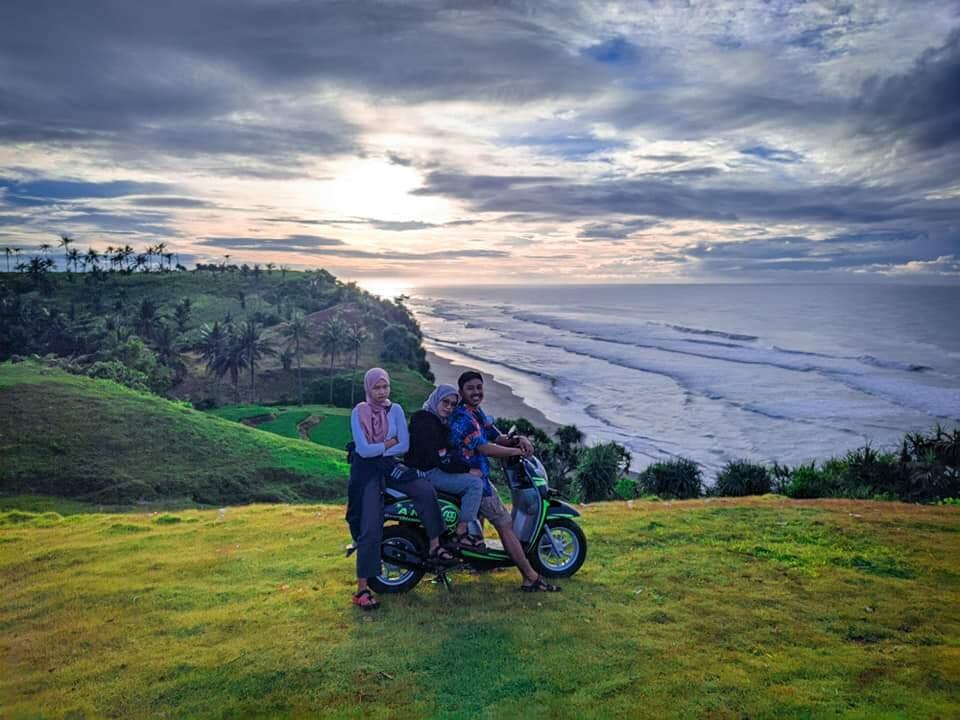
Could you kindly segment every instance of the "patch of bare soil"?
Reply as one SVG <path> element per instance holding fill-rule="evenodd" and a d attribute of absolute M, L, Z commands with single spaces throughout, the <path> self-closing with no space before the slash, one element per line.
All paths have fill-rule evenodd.
<path fill-rule="evenodd" d="M 311 428 L 323 422 L 323 417 L 315 415 L 310 415 L 298 424 L 297 427 L 298 433 L 302 440 L 310 441 L 309 432 Z"/>

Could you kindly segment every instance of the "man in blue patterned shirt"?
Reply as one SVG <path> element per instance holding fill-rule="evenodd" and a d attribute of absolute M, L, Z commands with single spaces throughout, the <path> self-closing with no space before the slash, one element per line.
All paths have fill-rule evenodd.
<path fill-rule="evenodd" d="M 478 470 L 484 482 L 484 489 L 480 507 L 480 514 L 487 518 L 495 527 L 506 551 L 516 564 L 524 578 L 521 589 L 530 592 L 540 591 L 555 592 L 561 588 L 544 581 L 531 565 L 524 552 L 522 544 L 513 529 L 511 514 L 500 499 L 489 479 L 490 469 L 489 458 L 502 458 L 533 455 L 533 446 L 525 436 L 512 438 L 501 433 L 480 406 L 483 399 L 483 380 L 481 375 L 474 371 L 466 371 L 459 377 L 458 384 L 462 401 L 449 419 L 451 448 L 471 468 L 475 475 Z"/>

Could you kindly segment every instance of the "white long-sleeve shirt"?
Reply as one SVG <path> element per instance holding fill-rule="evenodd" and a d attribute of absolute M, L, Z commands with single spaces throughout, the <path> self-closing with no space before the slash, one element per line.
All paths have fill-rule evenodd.
<path fill-rule="evenodd" d="M 398 403 L 393 403 L 387 413 L 388 426 L 387 439 L 396 438 L 399 442 L 389 450 L 385 450 L 384 443 L 372 443 L 367 440 L 360 423 L 357 407 L 351 412 L 351 428 L 356 451 L 361 457 L 369 458 L 383 455 L 389 457 L 405 454 L 409 448 L 409 437 L 407 425 L 402 407 Z"/>

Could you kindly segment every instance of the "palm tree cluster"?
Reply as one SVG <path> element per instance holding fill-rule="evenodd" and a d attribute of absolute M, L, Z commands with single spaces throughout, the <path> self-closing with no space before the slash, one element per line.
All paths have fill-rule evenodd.
<path fill-rule="evenodd" d="M 91 246 L 83 253 L 75 247 L 69 247 L 77 241 L 67 235 L 61 235 L 58 244 L 64 251 L 64 268 L 68 274 L 72 271 L 108 272 L 120 272 L 128 274 L 136 272 L 166 272 L 174 270 L 187 270 L 179 263 L 174 267 L 175 252 L 170 251 L 167 242 L 162 242 L 148 246 L 142 251 L 138 251 L 129 244 L 115 247 L 109 246 L 102 252 Z M 39 254 L 26 261 L 17 261 L 14 266 L 15 272 L 45 272 L 55 268 L 55 262 L 47 255 L 53 247 L 49 242 L 40 245 Z M 19 258 L 22 252 L 22 248 L 4 247 L 7 273 L 11 271 L 10 260 L 13 256 Z"/>
<path fill-rule="evenodd" d="M 310 327 L 303 313 L 295 313 L 281 332 L 289 344 L 281 351 L 263 337 L 261 326 L 251 319 L 238 326 L 230 317 L 202 326 L 197 347 L 207 373 L 216 379 L 215 395 L 219 395 L 220 382 L 228 375 L 233 386 L 235 403 L 241 402 L 240 379 L 245 370 L 249 372 L 250 400 L 256 402 L 256 386 L 257 366 L 265 357 L 278 356 L 285 370 L 291 370 L 296 362 L 297 390 L 298 404 L 304 405 L 303 359 L 308 342 L 312 340 Z M 339 355 L 349 353 L 352 359 L 351 405 L 355 394 L 356 373 L 361 347 L 370 337 L 363 325 L 347 323 L 337 316 L 327 320 L 320 328 L 316 340 L 324 358 L 329 360 L 328 372 L 329 376 L 328 402 L 332 404 L 336 362 Z"/>
<path fill-rule="evenodd" d="M 224 376 L 229 375 L 234 391 L 235 402 L 240 403 L 240 378 L 244 370 L 249 371 L 251 401 L 256 402 L 256 378 L 257 366 L 265 357 L 277 355 L 274 345 L 262 336 L 262 328 L 255 320 L 249 319 L 239 326 L 228 319 L 201 326 L 200 339 L 197 347 L 208 374 L 216 377 L 218 393 L 220 382 Z"/>

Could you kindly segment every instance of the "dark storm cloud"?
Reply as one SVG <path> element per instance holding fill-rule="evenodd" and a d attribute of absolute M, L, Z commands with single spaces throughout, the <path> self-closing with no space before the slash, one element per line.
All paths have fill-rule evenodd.
<path fill-rule="evenodd" d="M 666 178 L 648 177 L 597 182 L 588 184 L 558 181 L 554 178 L 475 176 L 437 172 L 428 175 L 426 184 L 414 194 L 452 197 L 469 202 L 476 211 L 512 213 L 550 213 L 556 218 L 569 219 L 627 215 L 672 219 L 728 220 L 764 220 L 839 223 L 876 223 L 906 219 L 944 220 L 957 219 L 960 208 L 959 200 L 914 200 L 900 196 L 897 191 L 851 185 L 794 186 L 779 188 L 741 188 L 722 185 L 692 187 Z"/>
<path fill-rule="evenodd" d="M 909 137 L 918 147 L 929 150 L 957 144 L 960 139 L 960 29 L 953 31 L 942 46 L 924 51 L 909 72 L 892 77 L 875 77 L 866 82 L 856 106 L 864 115 L 863 126 L 867 132 L 886 132 Z"/>
<path fill-rule="evenodd" d="M 466 4 L 458 8 L 444 2 L 376 3 L 338 2 L 255 2 L 132 3 L 109 0 L 69 3 L 56 0 L 7 1 L 0 10 L 0 142 L 57 142 L 146 146 L 176 154 L 321 155 L 352 150 L 356 131 L 332 107 L 300 109 L 303 93 L 326 87 L 348 88 L 412 102 L 469 98 L 518 102 L 591 92 L 603 75 L 597 63 L 568 52 L 565 41 L 523 6 Z M 276 124 L 232 119 L 237 111 L 273 116 Z"/>
<path fill-rule="evenodd" d="M 674 262 L 694 262 L 704 271 L 715 273 L 735 271 L 797 271 L 866 269 L 904 265 L 913 261 L 934 262 L 940 257 L 953 255 L 960 252 L 960 232 L 927 244 L 925 234 L 908 231 L 886 231 L 877 233 L 844 234 L 817 241 L 803 236 L 788 236 L 721 243 L 697 243 L 673 253 L 663 253 L 656 259 Z"/>

